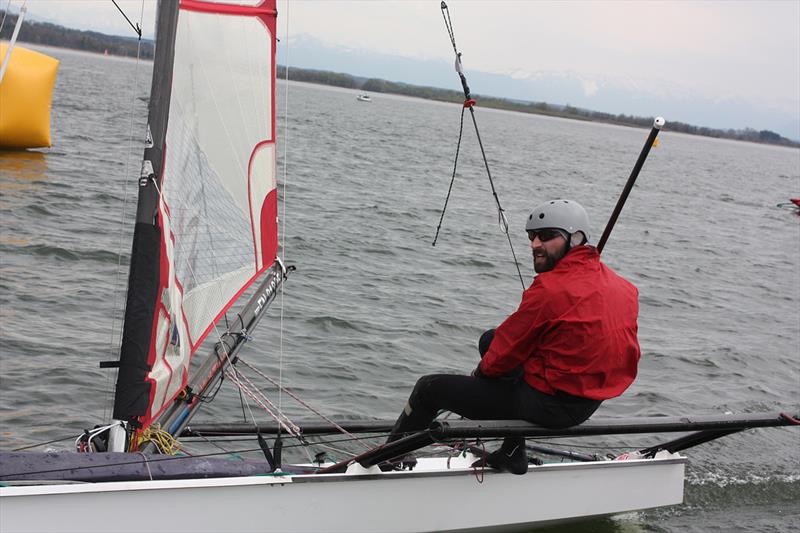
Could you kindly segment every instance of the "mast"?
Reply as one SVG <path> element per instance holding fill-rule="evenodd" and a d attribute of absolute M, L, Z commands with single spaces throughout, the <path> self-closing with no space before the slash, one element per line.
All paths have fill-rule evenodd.
<path fill-rule="evenodd" d="M 159 290 L 161 253 L 161 234 L 158 208 L 160 180 L 163 168 L 165 143 L 169 112 L 179 0 L 163 0 L 159 2 L 156 27 L 156 44 L 148 116 L 148 135 L 140 177 L 136 220 L 133 239 L 119 366 L 114 404 L 113 418 L 138 425 L 137 418 L 146 414 L 152 385 L 145 379 L 150 367 L 148 363 L 152 339 L 151 332 Z"/>

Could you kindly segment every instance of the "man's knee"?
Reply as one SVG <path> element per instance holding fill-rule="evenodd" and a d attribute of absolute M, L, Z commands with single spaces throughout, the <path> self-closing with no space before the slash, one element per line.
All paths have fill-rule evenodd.
<path fill-rule="evenodd" d="M 409 398 L 408 405 L 411 409 L 416 409 L 422 407 L 429 409 L 438 409 L 439 398 L 443 393 L 446 394 L 449 387 L 448 380 L 454 376 L 443 374 L 432 374 L 420 377 L 416 383 L 414 388 Z"/>
<path fill-rule="evenodd" d="M 483 357 L 488 350 L 494 337 L 495 329 L 489 329 L 482 334 L 479 340 L 478 347 L 481 357 Z"/>
<path fill-rule="evenodd" d="M 412 392 L 411 398 L 417 398 L 426 395 L 431 388 L 435 386 L 437 375 L 426 375 L 419 378 L 416 383 Z"/>

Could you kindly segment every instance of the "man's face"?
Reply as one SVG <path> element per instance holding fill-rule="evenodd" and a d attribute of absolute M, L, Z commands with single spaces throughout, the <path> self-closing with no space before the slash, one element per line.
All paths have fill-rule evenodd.
<path fill-rule="evenodd" d="M 567 241 L 563 234 L 559 231 L 554 229 L 540 229 L 542 230 L 529 231 L 528 234 L 531 241 L 531 247 L 535 272 L 538 273 L 547 272 L 553 269 L 557 263 L 567 253 Z"/>

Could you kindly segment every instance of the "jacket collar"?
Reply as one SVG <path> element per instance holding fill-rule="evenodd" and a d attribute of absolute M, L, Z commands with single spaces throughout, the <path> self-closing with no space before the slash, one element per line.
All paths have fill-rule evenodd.
<path fill-rule="evenodd" d="M 560 259 L 552 270 L 538 275 L 553 273 L 560 273 L 580 265 L 585 265 L 599 261 L 599 254 L 597 250 L 594 246 L 584 245 L 580 245 L 569 250 L 565 256 Z"/>

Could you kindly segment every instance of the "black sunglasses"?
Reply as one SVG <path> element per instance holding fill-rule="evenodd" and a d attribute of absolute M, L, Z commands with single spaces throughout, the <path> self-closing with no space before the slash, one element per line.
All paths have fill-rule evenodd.
<path fill-rule="evenodd" d="M 543 228 L 545 229 L 533 230 L 529 230 L 527 231 L 529 239 L 532 241 L 538 237 L 541 242 L 546 242 L 554 239 L 560 236 L 565 238 L 567 238 L 564 232 L 561 230 L 553 228 Z"/>

